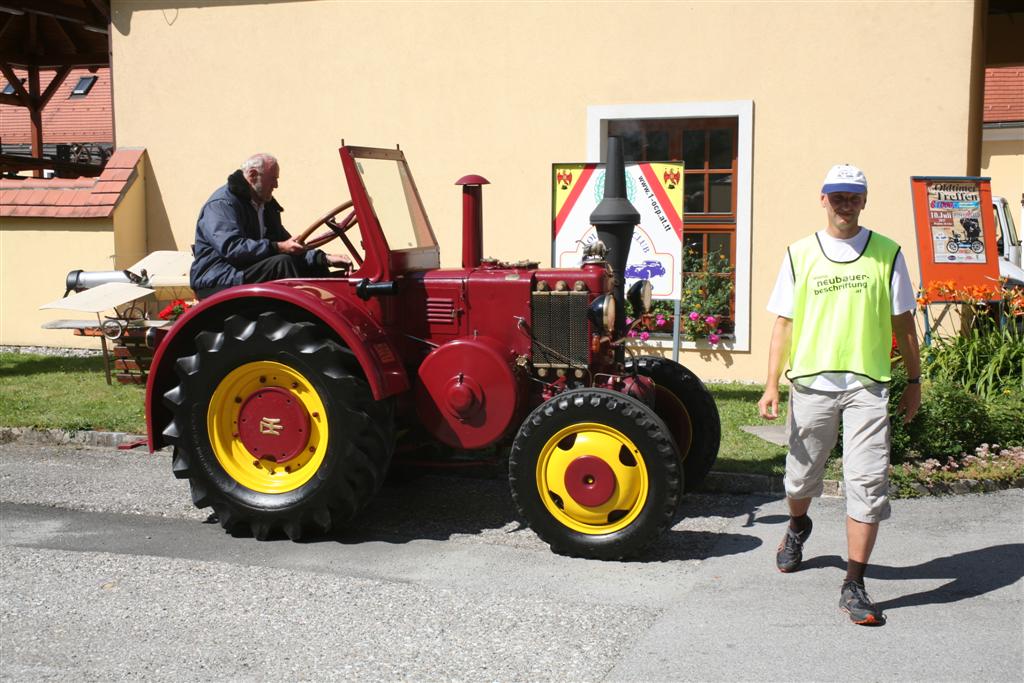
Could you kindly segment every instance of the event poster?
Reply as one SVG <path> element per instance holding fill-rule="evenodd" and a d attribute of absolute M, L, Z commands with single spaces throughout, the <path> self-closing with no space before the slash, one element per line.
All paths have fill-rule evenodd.
<path fill-rule="evenodd" d="M 626 165 L 626 184 L 627 198 L 640 213 L 640 222 L 635 230 L 625 273 L 627 289 L 636 280 L 645 278 L 651 281 L 654 297 L 660 299 L 680 299 L 681 293 L 683 210 L 683 163 L 635 163 Z M 553 236 L 552 265 L 557 268 L 576 268 L 581 264 L 584 247 L 598 239 L 596 231 L 589 221 L 590 215 L 604 196 L 605 169 L 603 164 L 576 164 L 553 164 Z"/>
<path fill-rule="evenodd" d="M 928 221 L 930 226 L 934 263 L 986 263 L 986 247 L 982 228 L 981 195 L 977 182 L 940 180 L 927 183 Z"/>
<path fill-rule="evenodd" d="M 990 288 L 999 281 L 999 272 L 996 228 L 992 208 L 990 178 L 955 176 L 912 176 L 911 191 L 914 213 L 919 267 L 922 286 L 929 287 L 931 283 L 953 281 L 960 287 L 978 286 Z"/>

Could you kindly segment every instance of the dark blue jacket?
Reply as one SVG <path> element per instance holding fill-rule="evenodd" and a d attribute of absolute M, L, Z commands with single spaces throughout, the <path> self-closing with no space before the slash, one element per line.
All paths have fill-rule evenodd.
<path fill-rule="evenodd" d="M 195 290 L 225 285 L 242 285 L 244 269 L 277 253 L 272 243 L 289 239 L 290 235 L 283 227 L 280 215 L 283 209 L 273 197 L 264 207 L 265 237 L 261 238 L 257 211 L 252 202 L 251 189 L 241 170 L 236 170 L 228 179 L 227 184 L 216 190 L 202 207 L 197 223 L 193 251 L 194 259 L 190 272 L 190 287 Z M 305 261 L 311 266 L 324 264 L 324 254 L 318 250 L 310 250 L 304 254 Z"/>

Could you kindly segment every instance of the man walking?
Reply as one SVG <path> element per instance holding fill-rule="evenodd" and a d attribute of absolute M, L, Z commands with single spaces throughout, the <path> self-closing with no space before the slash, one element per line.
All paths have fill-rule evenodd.
<path fill-rule="evenodd" d="M 757 406 L 762 417 L 773 420 L 778 417 L 779 381 L 786 360 L 791 384 L 789 416 L 789 452 L 786 462 L 785 485 L 791 520 L 775 557 L 779 571 L 788 573 L 799 569 L 804 544 L 811 534 L 812 524 L 808 512 L 812 499 L 822 494 L 825 463 L 837 440 L 840 418 L 843 425 L 843 465 L 847 507 L 848 569 L 841 589 L 840 606 L 856 624 L 881 624 L 885 617 L 865 592 L 864 575 L 881 521 L 890 517 L 888 469 L 890 452 L 888 407 L 891 342 L 894 334 L 910 380 L 898 406 L 906 422 L 914 418 L 920 404 L 920 359 L 913 312 L 917 304 L 904 258 L 897 243 L 858 224 L 867 200 L 867 181 L 862 171 L 850 165 L 835 165 L 827 174 L 819 197 L 827 218 L 826 228 L 789 246 L 767 308 L 777 316 L 772 333 L 766 389 Z"/>

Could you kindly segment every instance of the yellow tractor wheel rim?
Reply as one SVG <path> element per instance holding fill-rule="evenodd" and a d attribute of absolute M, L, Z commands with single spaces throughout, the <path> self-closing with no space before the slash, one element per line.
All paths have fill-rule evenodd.
<path fill-rule="evenodd" d="M 317 392 L 302 374 L 284 364 L 268 361 L 258 361 L 240 366 L 228 374 L 218 385 L 212 396 L 207 413 L 207 427 L 211 445 L 217 460 L 228 476 L 241 485 L 259 493 L 280 494 L 299 488 L 311 479 L 322 465 L 328 442 L 328 431 L 324 404 Z M 261 390 L 269 388 L 283 389 L 296 398 L 309 417 L 309 437 L 300 453 L 285 462 L 279 463 L 270 458 L 257 458 L 246 448 L 239 435 L 239 417 L 242 406 L 248 397 Z"/>
<path fill-rule="evenodd" d="M 594 423 L 576 423 L 560 430 L 544 444 L 537 462 L 536 473 L 538 492 L 546 509 L 561 524 L 575 531 L 595 535 L 608 534 L 629 526 L 644 508 L 649 490 L 648 471 L 640 451 L 625 435 L 610 426 Z M 614 478 L 614 487 L 607 500 L 597 505 L 587 505 L 575 499 L 565 481 L 575 462 L 596 457 L 608 467 Z"/>

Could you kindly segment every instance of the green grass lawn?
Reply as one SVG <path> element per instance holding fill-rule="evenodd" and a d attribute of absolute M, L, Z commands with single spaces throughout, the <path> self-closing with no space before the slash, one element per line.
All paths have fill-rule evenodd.
<path fill-rule="evenodd" d="M 714 469 L 720 471 L 752 473 L 770 475 L 783 475 L 787 448 L 776 445 L 741 430 L 741 426 L 784 424 L 786 407 L 788 399 L 788 387 L 781 387 L 780 416 L 776 421 L 762 420 L 758 414 L 757 403 L 763 392 L 764 386 L 757 384 L 724 383 L 720 384 L 709 384 L 708 388 L 715 398 L 722 424 L 722 435 L 719 456 Z"/>
<path fill-rule="evenodd" d="M 11 427 L 59 428 L 69 430 L 91 430 L 145 433 L 143 386 L 106 384 L 101 357 L 71 358 L 0 352 L 0 426 Z M 729 383 L 708 385 L 718 405 L 722 423 L 722 441 L 716 470 L 778 475 L 783 472 L 786 449 L 739 430 L 744 425 L 769 424 L 758 417 L 756 403 L 764 389 L 759 385 Z"/>
<path fill-rule="evenodd" d="M 63 357 L 10 353 L 0 353 L 0 426 L 12 427 L 60 428 L 70 430 L 91 430 L 145 433 L 144 404 L 144 387 L 131 385 L 106 384 L 101 357 Z"/>

